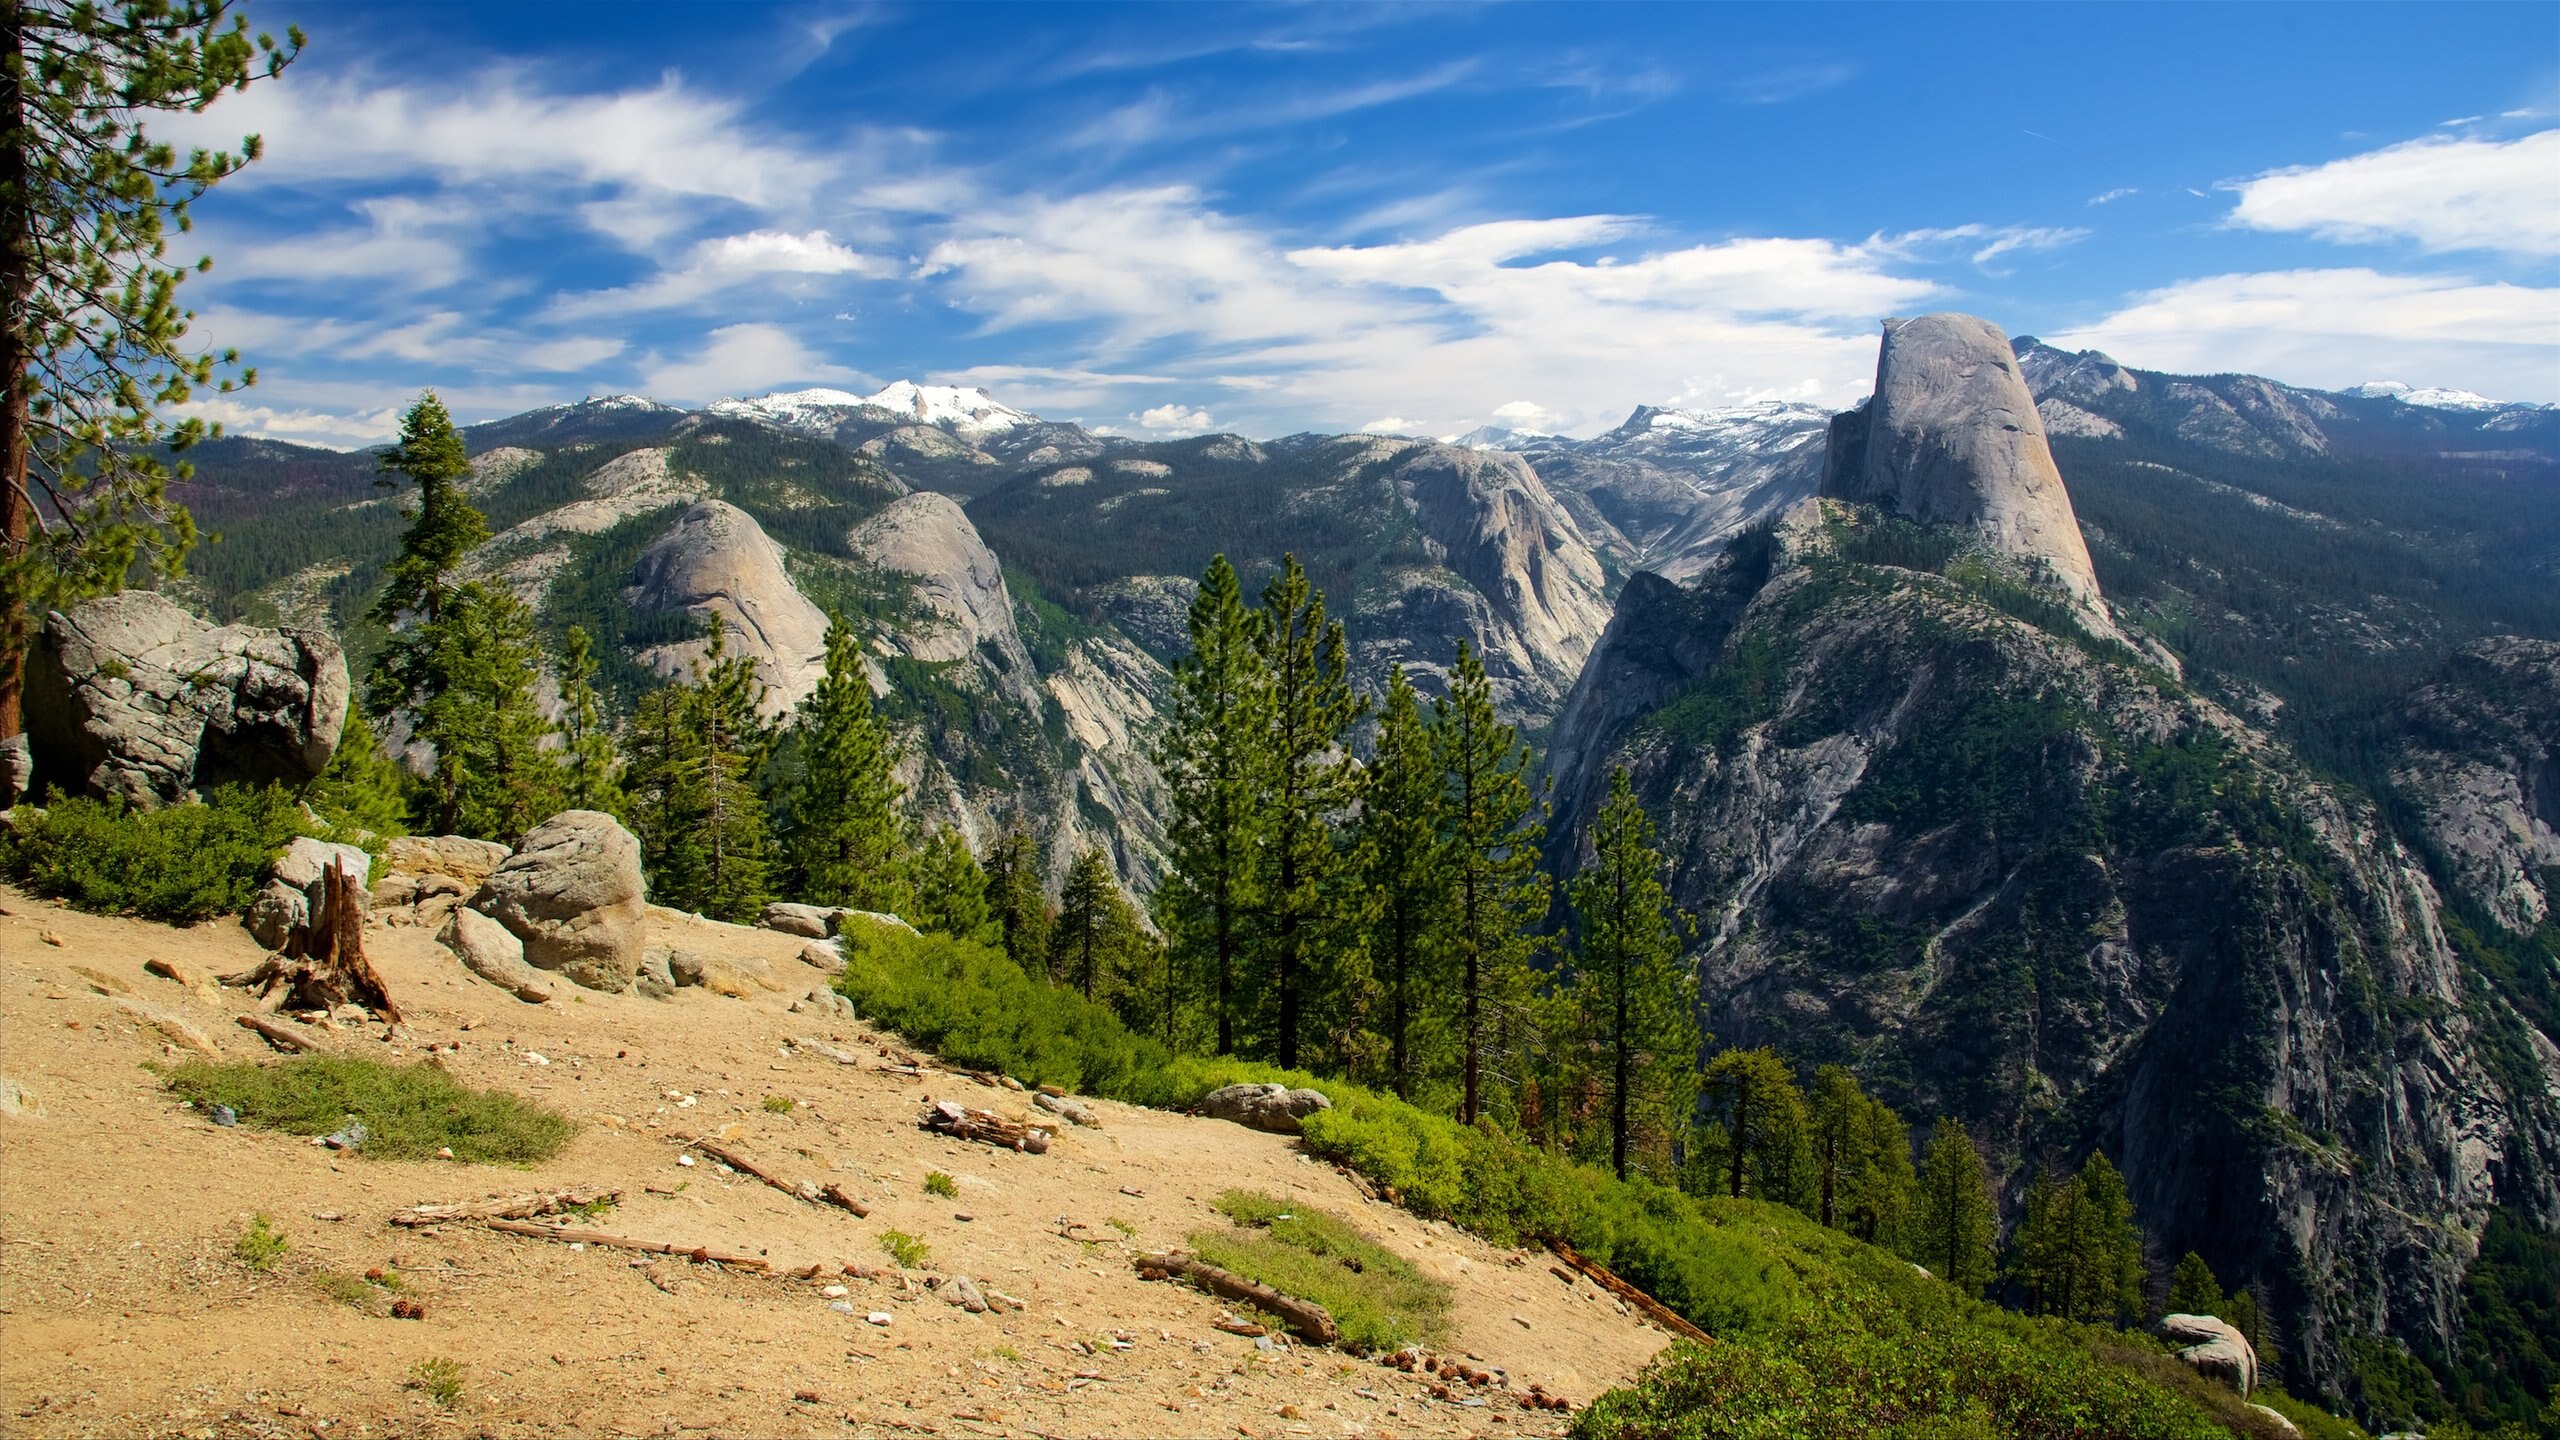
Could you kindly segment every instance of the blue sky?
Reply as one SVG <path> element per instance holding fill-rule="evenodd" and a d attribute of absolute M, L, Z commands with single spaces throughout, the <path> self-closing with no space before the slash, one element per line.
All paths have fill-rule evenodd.
<path fill-rule="evenodd" d="M 345 446 L 385 437 L 402 402 L 432 384 L 469 420 L 626 390 L 686 403 L 810 384 L 864 390 L 901 377 L 974 386 L 1039 413 L 1136 435 L 1372 428 L 1442 435 L 1490 422 L 1588 435 L 1642 402 L 1708 407 L 1775 397 L 1844 404 L 1868 388 L 1879 317 L 1953 307 L 2154 369 L 2243 370 L 2329 388 L 2382 378 L 2560 402 L 2560 8 L 2548 4 L 2049 6 L 1306 6 L 308 5 L 256 0 L 255 23 L 304 25 L 310 49 L 283 78 L 186 121 L 185 139 L 263 134 L 268 158 L 199 204 L 196 235 L 217 265 L 187 288 L 203 339 L 246 351 L 260 385 L 208 408 L 238 431 Z"/>

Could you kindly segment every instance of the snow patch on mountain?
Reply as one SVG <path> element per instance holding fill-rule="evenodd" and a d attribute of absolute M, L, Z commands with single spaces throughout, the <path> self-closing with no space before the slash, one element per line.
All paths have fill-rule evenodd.
<path fill-rule="evenodd" d="M 886 412 L 889 423 L 934 426 L 970 440 L 993 436 L 1038 423 L 1038 417 L 997 402 L 982 389 L 927 385 L 901 379 L 869 395 L 822 387 L 715 401 L 707 410 L 714 415 L 758 420 L 796 431 L 830 438 L 841 425 L 867 411 Z"/>
<path fill-rule="evenodd" d="M 2509 408 L 2510 402 L 2497 401 L 2473 392 L 2441 387 L 2412 387 L 2399 381 L 2374 381 L 2353 387 L 2343 392 L 2347 395 L 2371 399 L 2392 398 L 2404 404 L 2429 408 L 2463 411 L 2491 411 Z"/>

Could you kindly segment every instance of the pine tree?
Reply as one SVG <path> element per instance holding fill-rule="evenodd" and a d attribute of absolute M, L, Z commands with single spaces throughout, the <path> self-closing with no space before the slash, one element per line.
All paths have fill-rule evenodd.
<path fill-rule="evenodd" d="M 1166 834 L 1167 867 L 1158 910 L 1174 924 L 1168 936 L 1179 968 L 1202 977 L 1214 1021 L 1216 1054 L 1232 1054 L 1237 1046 L 1237 1023 L 1245 1000 L 1239 988 L 1254 900 L 1253 881 L 1267 768 L 1268 679 L 1258 638 L 1260 617 L 1245 606 L 1239 581 L 1224 554 L 1208 566 L 1187 617 L 1192 651 L 1175 669 L 1168 720 L 1157 756 L 1172 808 Z"/>
<path fill-rule="evenodd" d="M 276 75 L 299 54 L 304 36 L 292 28 L 284 45 L 250 31 L 229 0 L 10 0 L 0 24 L 0 705 L 0 745 L 13 745 L 22 730 L 23 656 L 45 613 L 122 587 L 132 575 L 173 575 L 196 536 L 191 518 L 166 492 L 190 470 L 161 461 L 220 431 L 197 416 L 165 421 L 160 410 L 255 383 L 234 350 L 211 351 L 186 343 L 194 313 L 176 299 L 182 280 L 212 262 L 172 263 L 166 254 L 171 230 L 188 231 L 190 203 L 261 155 L 259 137 L 246 136 L 237 152 L 178 149 L 150 138 L 145 124 L 154 115 L 199 113 L 220 96 Z M 16 778 L 0 764 L 0 791 Z"/>
<path fill-rule="evenodd" d="M 1354 800 L 1357 774 L 1347 750 L 1348 733 L 1366 708 L 1350 691 L 1345 629 L 1326 617 L 1324 601 L 1292 554 L 1263 593 L 1263 617 L 1257 633 L 1269 698 L 1262 766 L 1266 779 L 1255 889 L 1258 899 L 1256 960 L 1275 1003 L 1273 1052 L 1282 1069 L 1302 1069 L 1309 1011 L 1361 984 L 1346 911 L 1341 821 Z"/>
<path fill-rule="evenodd" d="M 1909 1132 L 1901 1116 L 1879 1099 L 1866 1097 L 1855 1140 L 1863 1166 L 1840 1197 L 1841 1226 L 1864 1242 L 1898 1249 L 1909 1220 L 1917 1185 Z"/>
<path fill-rule="evenodd" d="M 1025 831 L 1008 831 L 996 840 L 984 860 L 988 901 L 1008 956 L 1028 974 L 1045 974 L 1052 921 L 1038 846 Z"/>
<path fill-rule="evenodd" d="M 1113 972 L 1115 903 L 1124 903 L 1109 859 L 1099 847 L 1088 846 L 1072 863 L 1061 891 L 1057 917 L 1051 931 L 1048 972 L 1051 980 L 1075 988 L 1088 1000 L 1095 999 L 1102 982 Z"/>
<path fill-rule="evenodd" d="M 418 487 L 418 506 L 369 616 L 390 633 L 367 678 L 367 706 L 376 719 L 405 719 L 411 739 L 430 746 L 434 758 L 422 798 L 422 817 L 433 831 L 511 840 L 551 813 L 559 798 L 560 768 L 543 743 L 550 729 L 535 704 L 539 654 L 530 610 L 508 591 L 462 577 L 464 557 L 489 537 L 486 522 L 462 494 L 459 483 L 470 471 L 464 443 L 445 409 L 431 392 L 404 414 L 401 440 L 381 461 L 386 477 L 404 477 Z"/>
<path fill-rule="evenodd" d="M 801 705 L 797 720 L 805 768 L 791 798 L 792 825 L 784 844 L 794 895 L 808 903 L 903 914 L 912 904 L 905 831 L 898 812 L 904 791 L 894 778 L 895 748 L 874 715 L 873 698 L 856 637 L 839 618 L 828 627 L 823 678 Z"/>
<path fill-rule="evenodd" d="M 1589 835 L 1593 853 L 1569 887 L 1579 956 L 1570 983 L 1587 1032 L 1596 1038 L 1608 1113 L 1611 1165 L 1620 1179 L 1628 1177 L 1631 1138 L 1639 1126 L 1661 1137 L 1657 1164 L 1666 1174 L 1685 1142 L 1698 1091 L 1697 985 L 1694 972 L 1683 964 L 1652 824 L 1634 795 L 1624 767 L 1612 773 L 1610 793 Z"/>
<path fill-rule="evenodd" d="M 2173 1270 L 2165 1301 L 2165 1313 L 2219 1315 L 2229 1299 L 2209 1266 L 2198 1253 L 2190 1251 Z"/>
<path fill-rule="evenodd" d="M 1986 1166 L 1960 1121 L 1942 1117 L 1937 1121 L 1921 1172 L 1905 1253 L 1966 1294 L 1976 1294 L 1991 1277 L 1997 1225 Z"/>
<path fill-rule="evenodd" d="M 1442 1003 L 1448 897 L 1448 857 L 1439 831 L 1442 778 L 1417 696 L 1401 666 L 1392 670 L 1370 764 L 1363 779 L 1353 858 L 1366 894 L 1371 966 L 1380 987 L 1387 1085 L 1401 1098 L 1411 1100 L 1424 1071 L 1431 1067 Z"/>
<path fill-rule="evenodd" d="M 1767 1048 L 1727 1049 L 1706 1066 L 1701 1079 L 1707 1120 L 1697 1145 L 1698 1169 L 1722 1193 L 1803 1207 L 1807 1204 L 1811 1166 L 1804 1099 L 1783 1059 Z"/>
<path fill-rule="evenodd" d="M 381 840 L 404 833 L 407 823 L 404 774 L 384 750 L 360 707 L 351 706 L 330 763 L 303 797 L 342 840 L 361 834 Z"/>
<path fill-rule="evenodd" d="M 623 766 L 595 684 L 598 666 L 588 632 L 573 624 L 566 632 L 564 657 L 559 676 L 562 797 L 568 808 L 591 810 L 621 817 L 627 801 L 622 785 Z"/>
<path fill-rule="evenodd" d="M 1472 1125 L 1487 1112 L 1484 1075 L 1507 1025 L 1506 1011 L 1526 1004 L 1529 960 L 1536 948 L 1535 930 L 1549 907 L 1549 883 L 1536 864 L 1546 810 L 1530 788 L 1531 752 L 1494 710 L 1489 681 L 1471 645 L 1461 639 L 1448 697 L 1434 703 L 1433 749 L 1442 778 L 1441 832 L 1448 861 L 1451 902 L 1447 939 L 1458 986 L 1461 1123 Z"/>
<path fill-rule="evenodd" d="M 2029 1308 L 2086 1323 L 2117 1324 L 2140 1314 L 2147 1278 L 2140 1235 L 2121 1176 L 2102 1153 L 2092 1155 L 2078 1174 L 2058 1183 L 2041 1174 L 2032 1181 L 2025 1211 L 2013 1241 L 2012 1273 L 2027 1291 Z"/>
<path fill-rule="evenodd" d="M 713 918 L 742 922 L 752 920 L 769 898 L 770 847 L 764 802 L 754 781 L 776 738 L 761 714 L 765 691 L 750 657 L 727 655 L 725 624 L 713 618 L 707 647 L 690 690 L 687 718 L 700 738 L 693 792 L 700 820 L 703 860 L 698 903 L 692 907 Z"/>
<path fill-rule="evenodd" d="M 988 878 L 956 828 L 945 826 L 930 833 L 915 852 L 912 865 L 915 897 L 911 920 L 922 930 L 996 947 L 1003 945 L 1003 930 L 988 902 Z"/>
<path fill-rule="evenodd" d="M 749 921 L 766 901 L 770 850 L 764 807 L 754 782 L 776 739 L 759 710 L 765 692 L 749 658 L 727 654 L 725 627 L 713 620 L 705 650 L 687 678 L 644 696 L 631 729 L 630 808 L 638 826 L 651 892 L 661 903 L 726 920 Z"/>

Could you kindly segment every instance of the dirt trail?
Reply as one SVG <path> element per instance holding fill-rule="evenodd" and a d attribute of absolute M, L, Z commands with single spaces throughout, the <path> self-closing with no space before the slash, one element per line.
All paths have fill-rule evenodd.
<path fill-rule="evenodd" d="M 1455 1320 L 1435 1350 L 1579 1402 L 1631 1377 L 1666 1340 L 1586 1281 L 1560 1282 L 1542 1254 L 1505 1251 L 1374 1201 L 1288 1140 L 1217 1122 L 1095 1101 L 1103 1129 L 1067 1128 L 1041 1157 L 952 1142 L 916 1128 L 927 1095 L 1019 1114 L 1027 1097 L 942 1071 L 906 1077 L 878 1052 L 899 1043 L 848 1019 L 786 1010 L 822 980 L 789 937 L 656 915 L 653 942 L 762 959 L 786 987 L 737 1000 L 690 988 L 668 1001 L 575 992 L 563 1004 L 527 1005 L 472 977 L 420 927 L 369 925 L 367 947 L 412 1020 L 400 1041 L 349 1033 L 346 1050 L 404 1062 L 435 1048 L 456 1076 L 547 1101 L 585 1124 L 563 1155 L 532 1170 L 340 1156 L 296 1137 L 214 1126 L 176 1105 L 143 1067 L 185 1052 L 121 1000 L 187 1019 L 228 1057 L 271 1053 L 232 1019 L 248 1001 L 198 995 L 143 968 L 156 956 L 211 974 L 249 969 L 261 951 L 229 921 L 184 929 L 80 915 L 0 886 L 0 1072 L 31 1097 L 23 1114 L 0 1113 L 0 1434 L 17 1435 L 1147 1435 L 1539 1435 L 1559 1431 L 1563 1418 L 1475 1390 L 1459 1401 L 1431 1399 L 1432 1381 L 1326 1349 L 1267 1349 L 1214 1327 L 1224 1307 L 1196 1291 L 1137 1279 L 1128 1257 L 1226 1222 L 1209 1204 L 1229 1186 L 1298 1196 L 1338 1212 L 1456 1288 Z M 1028 1302 L 1024 1311 L 970 1315 L 912 1280 L 759 1276 L 451 1225 L 416 1232 L 387 1224 L 404 1207 L 569 1185 L 620 1186 L 621 1207 L 587 1224 L 618 1234 L 766 1256 L 776 1268 L 890 1265 L 878 1237 L 899 1229 L 931 1247 L 919 1274 L 964 1275 Z M 680 1165 L 684 1137 L 719 1135 L 794 1176 L 840 1183 L 872 1205 L 868 1219 L 806 1203 L 708 1162 Z M 392 1266 L 427 1313 L 412 1322 L 329 1298 L 319 1277 Z M 231 1252 L 255 1212 L 269 1215 L 293 1247 L 271 1270 L 251 1272 Z M 460 1364 L 464 1390 L 450 1410 L 405 1383 L 421 1360 Z M 956 1199 L 922 1188 L 936 1169 L 957 1181 Z"/>

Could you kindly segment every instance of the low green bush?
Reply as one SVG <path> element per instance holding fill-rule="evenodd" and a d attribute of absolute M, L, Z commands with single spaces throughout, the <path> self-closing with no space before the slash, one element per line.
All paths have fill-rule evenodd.
<path fill-rule="evenodd" d="M 60 799 L 0 831 L 0 869 L 33 891 L 83 910 L 185 924 L 245 910 L 255 896 L 260 873 L 292 838 L 313 827 L 290 794 L 280 787 L 257 789 L 224 786 L 200 802 L 137 811 L 120 800 Z"/>
<path fill-rule="evenodd" d="M 1635 1387 L 1605 1398 L 1578 1434 L 1680 1440 L 1791 1436 L 2196 1437 L 2226 1434 L 2191 1400 L 2095 1353 L 2115 1332 L 2076 1330 L 1964 1297 L 1893 1256 L 1773 1203 L 1700 1197 L 1564 1160 L 1487 1125 L 1473 1128 L 1352 1084 L 1241 1060 L 1178 1056 L 1127 1030 L 1109 1010 L 1024 972 L 998 951 L 961 941 L 848 926 L 841 988 L 864 1016 L 955 1062 L 1138 1104 L 1181 1109 L 1227 1083 L 1278 1083 L 1321 1090 L 1332 1104 L 1303 1121 L 1306 1150 L 1360 1173 L 1403 1207 L 1506 1243 L 1567 1242 L 1718 1337 L 1715 1347 L 1675 1349 Z M 1276 1289 L 1331 1280 L 1324 1257 L 1269 1233 L 1192 1236 L 1243 1268 L 1266 1265 Z M 1256 1202 L 1238 1200 L 1231 1214 L 1257 1217 Z"/>
<path fill-rule="evenodd" d="M 358 1120 L 368 1132 L 357 1153 L 383 1159 L 422 1159 L 448 1147 L 458 1161 L 526 1165 L 555 1155 L 575 1132 L 575 1123 L 554 1111 L 498 1090 L 473 1090 L 426 1062 L 400 1067 L 360 1058 L 314 1055 L 272 1063 L 188 1061 L 166 1071 L 167 1087 L 202 1110 L 218 1104 L 232 1107 L 243 1124 L 309 1136 L 329 1135 Z"/>
<path fill-rule="evenodd" d="M 1335 1320 L 1342 1347 L 1358 1352 L 1390 1351 L 1440 1335 L 1453 1299 L 1450 1285 L 1431 1279 L 1336 1215 L 1258 1192 L 1228 1190 L 1216 1204 L 1238 1228 L 1195 1231 L 1187 1239 L 1199 1258 L 1291 1296 L 1322 1305 Z"/>

